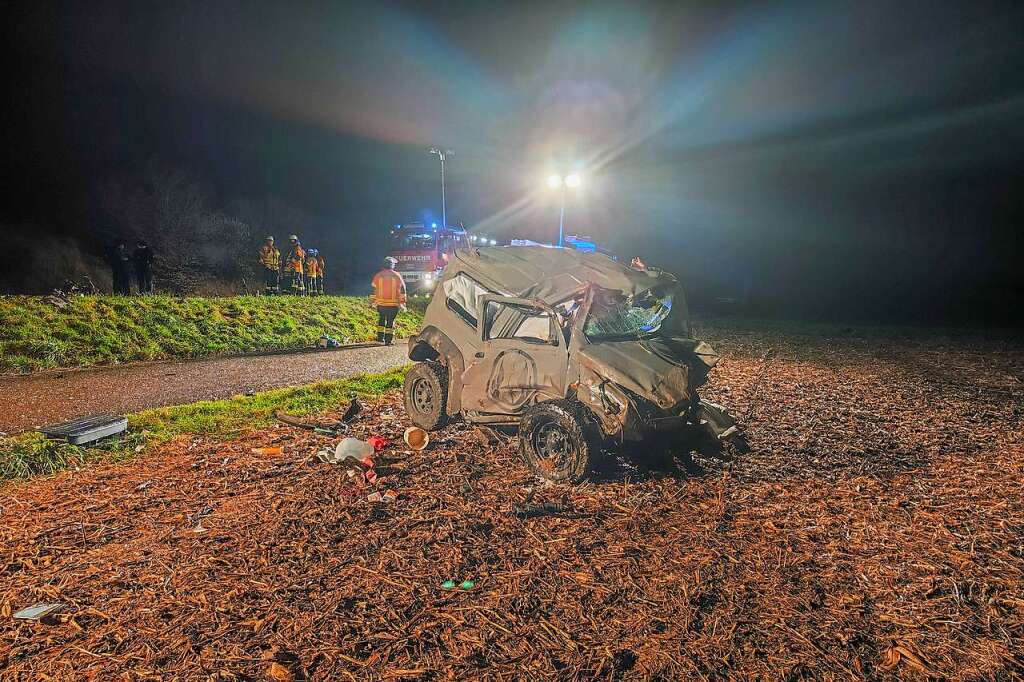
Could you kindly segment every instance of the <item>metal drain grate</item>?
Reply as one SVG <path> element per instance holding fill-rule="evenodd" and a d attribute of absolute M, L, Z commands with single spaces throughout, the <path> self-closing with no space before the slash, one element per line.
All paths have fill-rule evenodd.
<path fill-rule="evenodd" d="M 121 433 L 127 430 L 128 420 L 124 416 L 104 415 L 96 415 L 66 422 L 61 424 L 40 429 L 41 433 L 52 439 L 63 439 L 74 445 L 79 445 L 96 441 L 109 436 Z"/>

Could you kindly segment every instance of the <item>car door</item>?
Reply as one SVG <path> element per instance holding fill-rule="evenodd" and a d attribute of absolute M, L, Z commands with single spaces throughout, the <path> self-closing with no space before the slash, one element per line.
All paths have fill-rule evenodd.
<path fill-rule="evenodd" d="M 481 298 L 477 317 L 480 347 L 471 358 L 465 358 L 469 364 L 462 377 L 463 382 L 462 409 L 483 413 L 510 415 L 519 414 L 537 402 L 564 397 L 568 358 L 566 343 L 558 322 L 558 316 L 551 307 L 534 300 L 487 295 Z"/>

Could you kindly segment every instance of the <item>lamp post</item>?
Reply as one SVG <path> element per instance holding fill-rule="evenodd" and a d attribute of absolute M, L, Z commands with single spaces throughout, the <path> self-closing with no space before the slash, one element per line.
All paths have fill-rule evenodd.
<path fill-rule="evenodd" d="M 549 176 L 547 183 L 549 187 L 560 191 L 560 209 L 559 226 L 557 246 L 563 246 L 564 234 L 564 225 L 566 194 L 566 188 L 577 188 L 583 183 L 581 178 L 577 173 L 572 173 L 563 177 L 563 176 L 556 174 Z"/>
<path fill-rule="evenodd" d="M 445 165 L 446 157 L 455 154 L 451 149 L 442 149 L 437 147 L 433 147 L 429 150 L 431 154 L 436 154 L 439 158 L 440 164 L 441 186 L 442 214 L 442 229 L 447 229 L 446 212 L 445 181 Z"/>

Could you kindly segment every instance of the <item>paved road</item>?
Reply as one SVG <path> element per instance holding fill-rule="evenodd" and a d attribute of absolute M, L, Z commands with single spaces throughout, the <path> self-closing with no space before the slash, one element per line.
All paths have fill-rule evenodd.
<path fill-rule="evenodd" d="M 340 378 L 362 373 L 381 372 L 408 362 L 406 343 L 399 342 L 390 348 L 377 346 L 273 355 L 173 362 L 150 363 L 56 373 L 0 378 L 0 432 L 13 433 L 100 412 L 125 413 L 152 407 L 180 404 L 206 399 L 216 399 L 242 393 L 310 383 L 318 380 Z"/>

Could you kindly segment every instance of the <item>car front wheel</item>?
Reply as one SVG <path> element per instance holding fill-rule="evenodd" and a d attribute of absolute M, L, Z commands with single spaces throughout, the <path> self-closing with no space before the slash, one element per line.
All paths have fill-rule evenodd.
<path fill-rule="evenodd" d="M 583 415 L 580 407 L 569 401 L 558 401 L 537 404 L 530 408 L 521 419 L 519 429 L 520 452 L 529 467 L 538 475 L 549 480 L 559 482 L 563 481 L 576 482 L 582 480 L 588 471 L 591 457 L 596 451 L 596 438 L 592 428 Z"/>
<path fill-rule="evenodd" d="M 447 422 L 447 405 L 448 383 L 447 369 L 438 362 L 428 361 L 415 364 L 406 375 L 404 387 L 404 400 L 407 413 L 412 423 L 421 428 L 430 431 L 442 428 Z"/>

